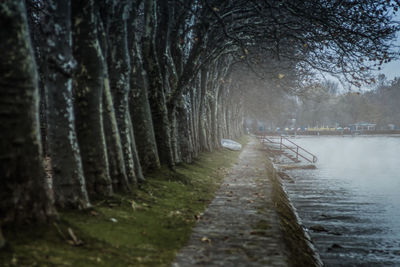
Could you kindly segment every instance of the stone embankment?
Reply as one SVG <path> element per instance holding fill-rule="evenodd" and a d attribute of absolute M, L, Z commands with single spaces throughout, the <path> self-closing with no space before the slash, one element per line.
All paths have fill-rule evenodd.
<path fill-rule="evenodd" d="M 232 167 L 222 184 L 214 199 L 199 220 L 193 231 L 191 238 L 187 245 L 179 252 L 173 265 L 174 267 L 185 266 L 318 266 L 323 265 L 313 249 L 309 238 L 305 233 L 282 187 L 279 175 L 276 171 L 256 138 L 251 138 L 250 142 L 245 146 L 239 157 L 238 163 Z"/>

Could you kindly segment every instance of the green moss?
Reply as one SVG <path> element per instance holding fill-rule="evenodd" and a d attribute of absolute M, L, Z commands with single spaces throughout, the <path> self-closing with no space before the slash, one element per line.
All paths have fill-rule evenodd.
<path fill-rule="evenodd" d="M 94 204 L 94 209 L 79 212 L 75 211 L 60 212 L 60 220 L 54 224 L 43 226 L 27 226 L 24 230 L 20 227 L 16 229 L 9 226 L 3 229 L 8 246 L 0 252 L 0 266 L 167 266 L 171 264 L 177 251 L 186 243 L 190 236 L 192 228 L 195 224 L 197 215 L 203 211 L 212 199 L 226 172 L 225 169 L 236 162 L 239 152 L 222 150 L 211 153 L 204 153 L 192 164 L 184 164 L 177 166 L 174 172 L 165 167 L 147 176 L 147 182 L 132 194 L 118 195 Z M 241 138 L 240 143 L 246 143 L 248 138 Z M 77 238 L 74 242 L 71 232 Z"/>

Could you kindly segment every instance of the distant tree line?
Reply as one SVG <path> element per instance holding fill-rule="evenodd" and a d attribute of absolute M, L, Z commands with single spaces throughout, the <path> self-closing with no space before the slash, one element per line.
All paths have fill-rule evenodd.
<path fill-rule="evenodd" d="M 390 16 L 398 9 L 399 1 L 375 0 L 347 0 L 263 1 L 231 0 L 227 1 L 207 0 L 98 0 L 3 0 L 0 4 L 0 48 L 2 52 L 0 63 L 0 223 L 44 222 L 56 217 L 56 208 L 83 209 L 89 207 L 91 201 L 109 196 L 116 192 L 129 192 L 144 180 L 144 174 L 165 164 L 173 170 L 175 163 L 190 162 L 202 151 L 211 151 L 219 148 L 221 138 L 235 138 L 243 134 L 243 117 L 250 113 L 249 104 L 269 106 L 269 92 L 289 91 L 296 84 L 307 83 L 314 70 L 329 72 L 334 75 L 341 73 L 353 84 L 372 82 L 366 74 L 368 70 L 391 60 L 394 55 L 389 44 L 398 28 Z M 45 175 L 44 162 L 51 167 L 51 183 Z M 251 94 L 254 83 L 267 83 Z M 267 99 L 256 102 L 249 99 Z"/>
<path fill-rule="evenodd" d="M 391 81 L 387 81 L 383 74 L 378 79 L 377 83 L 373 89 L 362 93 L 358 92 L 351 92 L 339 94 L 328 84 L 322 84 L 314 87 L 307 98 L 303 98 L 297 105 L 297 112 L 295 118 L 297 118 L 297 125 L 306 126 L 339 126 L 344 127 L 359 122 L 367 122 L 376 124 L 377 129 L 387 129 L 389 124 L 393 124 L 399 127 L 400 123 L 400 107 L 398 103 L 400 103 L 400 79 L 396 78 Z M 337 88 L 336 84 L 333 88 Z"/>

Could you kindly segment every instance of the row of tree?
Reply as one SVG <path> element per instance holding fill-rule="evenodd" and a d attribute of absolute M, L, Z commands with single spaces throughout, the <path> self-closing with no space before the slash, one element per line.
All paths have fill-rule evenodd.
<path fill-rule="evenodd" d="M 243 117 L 248 112 L 243 104 L 259 97 L 268 98 L 268 90 L 249 95 L 247 89 L 253 86 L 252 80 L 260 79 L 278 91 L 293 88 L 292 84 L 306 83 L 313 69 L 327 71 L 333 74 L 344 73 L 352 83 L 369 82 L 365 71 L 390 60 L 394 55 L 389 44 L 398 28 L 391 16 L 397 9 L 400 1 L 374 0 L 349 0 L 263 1 L 231 0 L 227 1 L 207 0 L 99 0 L 3 0 L 0 4 L 0 47 L 2 54 L 0 66 L 0 220 L 4 223 L 22 223 L 32 221 L 46 221 L 56 215 L 55 207 L 76 209 L 90 207 L 90 200 L 105 198 L 115 192 L 127 192 L 145 179 L 143 174 L 165 164 L 172 168 L 178 162 L 191 162 L 201 151 L 219 148 L 221 137 L 235 138 L 243 133 Z M 45 156 L 51 167 L 51 184 L 46 177 L 44 168 Z M 40 124 L 44 135 L 40 139 Z"/>

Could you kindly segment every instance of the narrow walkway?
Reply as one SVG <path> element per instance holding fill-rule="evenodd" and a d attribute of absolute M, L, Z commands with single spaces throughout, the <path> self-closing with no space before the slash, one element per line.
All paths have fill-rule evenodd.
<path fill-rule="evenodd" d="M 176 260 L 173 264 L 174 267 L 199 266 L 287 266 L 289 254 L 284 245 L 279 218 L 271 198 L 271 184 L 267 176 L 265 168 L 265 155 L 260 149 L 258 141 L 253 137 L 240 154 L 238 163 L 230 170 L 215 198 L 209 206 L 194 229 L 190 241 L 178 254 Z"/>

